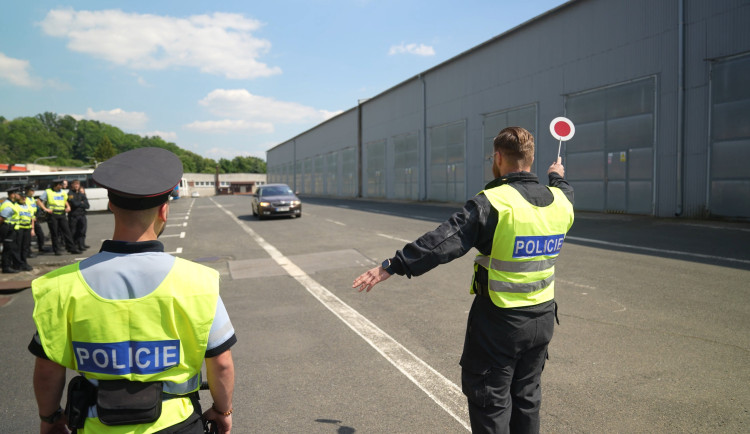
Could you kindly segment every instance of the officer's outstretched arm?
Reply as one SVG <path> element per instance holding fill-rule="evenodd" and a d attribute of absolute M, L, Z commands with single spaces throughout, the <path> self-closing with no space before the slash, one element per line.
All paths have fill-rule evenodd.
<path fill-rule="evenodd" d="M 360 293 L 364 290 L 368 292 L 378 283 L 385 280 L 391 276 L 382 266 L 378 266 L 367 271 L 354 280 L 352 287 L 357 288 Z"/>
<path fill-rule="evenodd" d="M 217 356 L 205 359 L 208 384 L 214 402 L 211 408 L 204 413 L 204 418 L 214 421 L 218 424 L 220 434 L 229 434 L 232 426 L 232 403 L 234 383 L 234 368 L 231 350 L 227 350 Z"/>

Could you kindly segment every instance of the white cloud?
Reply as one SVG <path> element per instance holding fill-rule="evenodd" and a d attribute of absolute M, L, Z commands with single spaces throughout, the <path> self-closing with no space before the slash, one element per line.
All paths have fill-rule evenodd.
<path fill-rule="evenodd" d="M 125 130 L 141 130 L 149 120 L 146 114 L 142 112 L 127 112 L 119 108 L 108 110 L 104 110 L 96 112 L 89 107 L 84 115 L 75 114 L 71 114 L 71 116 L 78 120 L 85 119 L 101 121 L 118 127 Z"/>
<path fill-rule="evenodd" d="M 88 11 L 76 11 L 72 9 L 56 9 L 50 11 L 40 24 L 46 34 L 69 39 L 68 48 L 74 51 L 86 53 L 113 63 L 135 69 L 157 70 L 176 67 L 198 68 L 201 72 L 220 75 L 233 79 L 247 79 L 270 76 L 281 73 L 281 68 L 265 65 L 257 59 L 270 50 L 271 42 L 253 36 L 252 32 L 258 30 L 262 24 L 241 14 L 219 13 L 196 15 L 184 18 L 146 14 L 128 13 L 118 10 Z"/>
<path fill-rule="evenodd" d="M 157 136 L 168 142 L 170 141 L 173 142 L 177 140 L 177 133 L 175 132 L 151 131 L 153 132 L 148 132 L 140 134 L 141 136 L 146 137 L 150 137 Z"/>
<path fill-rule="evenodd" d="M 36 87 L 40 85 L 39 81 L 32 77 L 29 71 L 30 67 L 29 61 L 8 57 L 2 53 L 0 53 L 0 81 L 7 81 L 14 85 L 25 87 Z"/>
<path fill-rule="evenodd" d="M 248 120 L 250 122 L 291 123 L 314 122 L 321 122 L 339 114 L 342 111 L 330 111 L 317 109 L 297 103 L 281 101 L 268 97 L 254 95 L 244 89 L 215 89 L 199 102 L 213 114 L 220 117 Z"/>
<path fill-rule="evenodd" d="M 189 124 L 185 125 L 186 128 L 195 131 L 215 133 L 226 133 L 247 130 L 255 131 L 263 133 L 272 133 L 274 130 L 274 125 L 269 122 L 254 122 L 241 119 L 223 119 L 225 120 L 203 121 L 196 121 Z"/>
<path fill-rule="evenodd" d="M 432 46 L 428 46 L 423 44 L 418 45 L 414 43 L 406 44 L 402 42 L 401 44 L 391 46 L 389 50 L 389 55 L 403 54 L 412 54 L 422 56 L 432 56 L 436 54 Z"/>

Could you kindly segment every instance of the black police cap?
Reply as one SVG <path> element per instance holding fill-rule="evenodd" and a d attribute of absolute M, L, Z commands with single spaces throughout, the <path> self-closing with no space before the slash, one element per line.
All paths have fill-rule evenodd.
<path fill-rule="evenodd" d="M 121 208 L 133 210 L 141 210 L 156 207 L 166 202 L 171 192 L 180 181 L 183 171 L 183 167 L 179 158 L 173 153 L 165 149 L 153 147 L 147 147 L 136 149 L 119 154 L 100 164 L 95 170 L 92 177 L 97 184 L 108 190 L 109 200 L 115 205 Z"/>
<path fill-rule="evenodd" d="M 16 193 L 20 192 L 20 187 L 16 186 L 13 186 L 9 188 L 8 187 L 7 191 L 6 191 L 9 196 L 12 193 Z"/>

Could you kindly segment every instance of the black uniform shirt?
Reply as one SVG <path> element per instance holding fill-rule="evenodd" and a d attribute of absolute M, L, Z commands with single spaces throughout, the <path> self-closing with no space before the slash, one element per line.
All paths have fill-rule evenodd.
<path fill-rule="evenodd" d="M 79 191 L 75 192 L 71 190 L 68 194 L 68 202 L 71 208 L 70 215 L 83 215 L 90 206 L 87 198 L 85 194 Z"/>

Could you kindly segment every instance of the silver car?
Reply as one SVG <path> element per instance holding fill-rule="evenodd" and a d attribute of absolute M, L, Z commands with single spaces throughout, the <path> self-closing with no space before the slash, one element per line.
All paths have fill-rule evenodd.
<path fill-rule="evenodd" d="M 266 184 L 259 187 L 252 196 L 252 214 L 260 219 L 272 216 L 279 216 L 283 215 L 295 217 L 301 217 L 301 201 L 287 184 Z"/>

